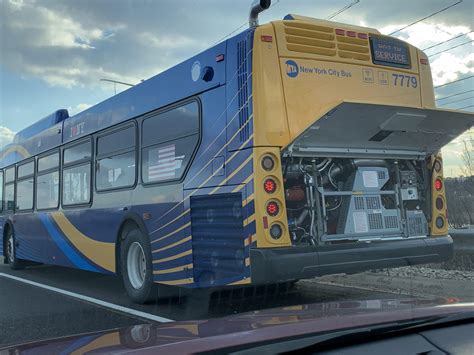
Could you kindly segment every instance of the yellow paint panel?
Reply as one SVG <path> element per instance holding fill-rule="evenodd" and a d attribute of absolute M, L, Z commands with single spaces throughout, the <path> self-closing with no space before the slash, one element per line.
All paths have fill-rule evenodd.
<path fill-rule="evenodd" d="M 80 232 L 66 217 L 62 212 L 56 212 L 51 214 L 51 215 L 63 233 L 74 246 L 85 256 L 93 262 L 103 268 L 111 272 L 115 272 L 115 243 L 109 243 L 97 241 L 88 237 Z"/>
<path fill-rule="evenodd" d="M 186 228 L 190 226 L 191 224 L 191 222 L 189 222 L 185 224 L 171 232 L 159 238 L 152 241 L 152 243 L 165 239 Z"/>
<path fill-rule="evenodd" d="M 254 38 L 253 58 L 253 85 L 254 129 L 254 146 L 272 145 L 283 146 L 287 144 L 289 140 L 289 129 L 286 118 L 285 98 L 284 98 L 277 47 L 275 40 L 273 43 L 263 42 L 260 39 L 262 35 L 275 37 L 273 26 L 269 24 L 256 27 Z"/>
<path fill-rule="evenodd" d="M 81 355 L 96 350 L 100 350 L 104 351 L 104 348 L 116 346 L 121 344 L 120 335 L 118 331 L 112 333 L 101 336 L 84 346 L 72 352 L 71 351 L 71 355 Z"/>
<path fill-rule="evenodd" d="M 153 271 L 153 274 L 164 274 L 176 272 L 182 271 L 186 269 L 191 269 L 193 268 L 193 264 L 187 264 L 185 265 L 173 268 L 160 270 Z"/>
<path fill-rule="evenodd" d="M 174 243 L 168 245 L 162 248 L 154 250 L 151 252 L 156 253 L 171 248 L 184 243 L 191 240 L 192 238 L 193 237 L 189 236 L 185 238 L 184 238 L 181 240 Z"/>
<path fill-rule="evenodd" d="M 254 149 L 254 196 L 255 212 L 254 216 L 256 224 L 257 248 L 286 247 L 291 246 L 291 242 L 288 231 L 288 224 L 286 212 L 286 208 L 283 189 L 279 189 L 274 193 L 270 195 L 265 192 L 263 188 L 263 181 L 268 176 L 272 176 L 277 180 L 277 184 L 281 184 L 283 180 L 282 173 L 279 148 L 273 147 L 259 147 Z M 273 239 L 269 233 L 269 229 L 264 229 L 263 224 L 263 217 L 267 217 L 269 226 L 278 221 L 283 229 L 283 235 L 277 240 Z M 280 214 L 274 217 L 267 215 L 265 206 L 269 200 L 278 200 L 280 204 Z M 275 158 L 275 165 L 272 171 L 264 171 L 260 163 L 263 156 L 270 153 Z"/>
<path fill-rule="evenodd" d="M 251 279 L 250 278 L 246 278 L 229 284 L 227 285 L 242 285 L 249 284 L 251 283 Z"/>
<path fill-rule="evenodd" d="M 447 207 L 445 190 L 445 186 L 443 176 L 443 168 L 437 173 L 433 168 L 434 163 L 437 158 L 442 164 L 442 157 L 440 153 L 431 157 L 431 167 L 432 177 L 431 181 L 432 191 L 432 199 L 431 197 L 432 205 L 432 216 L 430 226 L 430 235 L 435 236 L 443 236 L 448 234 L 448 221 L 446 217 L 447 213 L 446 209 Z M 444 218 L 445 223 L 443 228 L 437 228 L 436 223 L 436 219 L 439 215 Z M 436 198 L 442 197 L 444 202 L 444 206 L 440 211 L 436 207 Z M 442 188 L 439 192 L 434 188 L 434 184 L 438 177 L 443 183 Z"/>
<path fill-rule="evenodd" d="M 164 281 L 158 281 L 157 283 L 169 285 L 179 285 L 190 284 L 194 282 L 192 278 L 189 278 L 185 279 L 176 280 Z"/>
<path fill-rule="evenodd" d="M 286 73 L 286 58 L 281 58 L 280 60 L 288 119 L 291 136 L 284 146 L 289 144 L 311 124 L 343 100 L 348 100 L 414 107 L 418 107 L 422 104 L 419 87 L 394 86 L 392 74 L 399 74 L 399 70 L 387 69 L 377 69 L 366 66 L 350 64 L 336 63 L 302 59 L 294 59 L 301 70 L 296 77 L 289 77 Z M 266 116 L 262 119 L 270 121 L 271 117 Z M 309 72 L 302 72 L 302 67 L 306 68 Z M 419 83 L 419 75 L 413 75 L 416 79 Z"/>
<path fill-rule="evenodd" d="M 168 261 L 177 259 L 184 256 L 190 255 L 192 254 L 192 250 L 188 250 L 186 251 L 181 253 L 168 257 L 156 260 L 153 261 L 154 264 L 156 264 Z"/>

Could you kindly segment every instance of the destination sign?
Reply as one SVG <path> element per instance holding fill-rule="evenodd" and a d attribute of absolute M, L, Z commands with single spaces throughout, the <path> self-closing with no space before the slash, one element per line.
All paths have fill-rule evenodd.
<path fill-rule="evenodd" d="M 410 60 L 409 55 L 408 46 L 402 42 L 391 39 L 380 38 L 374 37 L 370 38 L 373 60 L 373 62 L 376 64 L 392 66 L 397 67 L 410 67 Z"/>

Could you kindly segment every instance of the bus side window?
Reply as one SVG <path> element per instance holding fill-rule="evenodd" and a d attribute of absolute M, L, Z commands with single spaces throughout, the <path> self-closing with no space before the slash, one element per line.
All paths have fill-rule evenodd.
<path fill-rule="evenodd" d="M 16 199 L 17 209 L 20 211 L 29 210 L 33 210 L 34 198 L 34 165 L 36 161 L 32 160 L 26 163 L 25 163 L 18 166 L 17 176 Z"/>
<path fill-rule="evenodd" d="M 59 204 L 59 152 L 56 152 L 38 159 L 37 177 L 36 186 L 36 202 L 38 210 L 58 208 Z"/>
<path fill-rule="evenodd" d="M 15 203 L 14 199 L 15 193 L 15 168 L 13 165 L 12 167 L 5 169 L 5 174 L 4 178 L 5 182 L 4 193 L 4 210 L 7 211 L 14 211 Z"/>
<path fill-rule="evenodd" d="M 65 147 L 63 157 L 62 184 L 62 199 L 63 205 L 67 206 L 89 204 L 91 197 L 91 158 L 92 142 L 90 138 L 86 141 L 66 148 Z"/>
<path fill-rule="evenodd" d="M 98 191 L 130 187 L 134 186 L 136 181 L 136 125 L 128 126 L 98 137 L 97 142 L 96 187 Z"/>
<path fill-rule="evenodd" d="M 0 202 L 0 213 L 3 212 L 3 203 L 4 199 L 3 194 L 3 170 L 0 170 Z"/>
<path fill-rule="evenodd" d="M 184 105 L 156 115 L 143 121 L 142 126 L 142 179 L 144 183 L 150 183 L 168 181 L 181 179 L 199 140 L 199 107 L 198 102 L 194 101 Z"/>

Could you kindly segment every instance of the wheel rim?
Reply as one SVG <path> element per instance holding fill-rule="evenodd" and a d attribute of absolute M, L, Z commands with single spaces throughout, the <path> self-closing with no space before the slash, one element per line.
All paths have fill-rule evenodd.
<path fill-rule="evenodd" d="M 127 263 L 128 277 L 131 284 L 134 289 L 140 289 L 143 285 L 145 281 L 146 273 L 146 261 L 145 254 L 141 245 L 137 242 L 133 242 L 130 246 L 127 256 Z"/>
<path fill-rule="evenodd" d="M 14 239 L 12 235 L 11 235 L 8 240 L 7 245 L 7 256 L 9 263 L 13 263 L 14 261 L 15 250 Z"/>

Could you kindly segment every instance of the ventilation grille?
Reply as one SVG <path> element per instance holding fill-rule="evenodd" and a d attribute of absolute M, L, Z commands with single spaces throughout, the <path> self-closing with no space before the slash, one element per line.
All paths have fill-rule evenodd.
<path fill-rule="evenodd" d="M 413 216 L 408 218 L 408 222 L 409 234 L 411 236 L 418 236 L 425 235 L 425 230 L 423 220 L 420 216 Z"/>
<path fill-rule="evenodd" d="M 221 194 L 213 196 L 191 196 L 191 222 L 194 269 L 194 279 L 199 283 L 213 282 L 217 280 L 238 276 L 244 272 L 246 254 L 244 240 L 241 193 Z"/>
<path fill-rule="evenodd" d="M 381 208 L 380 199 L 378 196 L 374 197 L 374 196 L 370 197 L 366 197 L 367 209 L 379 209 Z"/>
<path fill-rule="evenodd" d="M 240 138 L 240 142 L 245 142 L 249 138 L 250 132 L 250 126 L 247 121 L 249 116 L 248 87 L 248 56 L 250 55 L 247 51 L 247 40 L 242 40 L 237 43 L 237 59 L 238 71 L 237 76 L 238 86 L 239 126 L 240 132 L 239 134 Z"/>
<path fill-rule="evenodd" d="M 362 39 L 344 36 L 336 36 L 334 33 L 334 28 L 307 23 L 298 23 L 291 21 L 285 23 L 285 30 L 284 28 L 287 50 L 295 52 L 313 54 L 330 57 L 337 57 L 345 59 L 354 59 L 364 61 L 370 61 L 370 56 L 369 43 L 368 39 Z"/>
<path fill-rule="evenodd" d="M 380 213 L 369 213 L 368 215 L 369 229 L 373 230 L 378 229 L 383 229 L 382 218 L 382 214 Z"/>
<path fill-rule="evenodd" d="M 397 216 L 386 216 L 384 217 L 385 223 L 385 228 L 390 229 L 399 229 L 398 218 Z"/>
<path fill-rule="evenodd" d="M 380 171 L 379 169 L 378 174 L 378 179 L 381 180 L 385 180 L 386 177 L 385 172 L 386 171 Z"/>
<path fill-rule="evenodd" d="M 358 210 L 365 210 L 364 199 L 363 197 L 355 197 L 354 199 L 355 209 Z"/>

